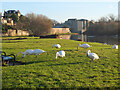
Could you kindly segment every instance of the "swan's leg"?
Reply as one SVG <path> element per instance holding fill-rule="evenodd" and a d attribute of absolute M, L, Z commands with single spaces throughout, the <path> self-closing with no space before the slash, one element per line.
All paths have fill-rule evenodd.
<path fill-rule="evenodd" d="M 7 61 L 4 62 L 7 64 Z"/>
<path fill-rule="evenodd" d="M 79 46 L 77 46 L 77 51 L 79 48 Z"/>
<path fill-rule="evenodd" d="M 9 62 L 10 61 L 7 61 L 7 65 Z"/>
<path fill-rule="evenodd" d="M 23 54 L 22 58 L 24 58 L 26 54 Z"/>

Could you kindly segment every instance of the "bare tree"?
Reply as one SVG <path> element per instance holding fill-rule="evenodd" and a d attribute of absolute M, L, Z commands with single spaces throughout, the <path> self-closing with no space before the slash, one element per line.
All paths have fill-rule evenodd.
<path fill-rule="evenodd" d="M 109 21 L 115 21 L 116 20 L 116 16 L 115 16 L 112 14 L 111 13 L 108 17 Z"/>
<path fill-rule="evenodd" d="M 17 23 L 14 27 L 17 29 L 26 30 L 30 30 L 29 25 L 30 27 L 30 22 L 28 18 L 25 16 L 21 15 L 19 21 Z"/>
<path fill-rule="evenodd" d="M 107 17 L 103 17 L 98 20 L 99 21 L 94 24 L 92 24 L 88 27 L 88 31 L 87 29 L 86 34 L 91 35 L 117 35 L 118 33 L 118 21 L 116 20 L 117 18 L 113 15 L 111 14 Z"/>
<path fill-rule="evenodd" d="M 107 22 L 108 20 L 108 18 L 106 17 L 102 17 L 97 21 L 100 22 Z"/>
<path fill-rule="evenodd" d="M 33 13 L 29 13 L 31 14 L 27 14 L 26 16 L 29 20 L 29 28 L 32 32 L 33 34 L 38 36 L 42 35 L 46 35 L 46 34 L 50 33 L 50 31 L 52 27 L 52 21 L 48 18 L 46 16 L 37 14 L 37 15 Z"/>

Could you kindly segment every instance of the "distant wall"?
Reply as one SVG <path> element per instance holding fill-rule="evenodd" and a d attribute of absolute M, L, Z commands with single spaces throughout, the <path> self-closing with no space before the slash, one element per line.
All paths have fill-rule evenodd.
<path fill-rule="evenodd" d="M 2 36 L 28 36 L 29 35 L 29 31 L 21 30 L 17 30 L 7 29 L 9 30 L 5 33 L 2 33 Z"/>
<path fill-rule="evenodd" d="M 29 32 L 30 31 L 18 30 L 17 31 L 17 36 L 21 36 L 26 35 L 26 36 L 30 35 Z"/>
<path fill-rule="evenodd" d="M 7 29 L 9 30 L 5 33 L 2 33 L 2 36 L 29 36 L 30 35 L 29 31 L 21 30 L 17 30 Z M 72 32 L 68 29 L 70 28 L 51 28 L 51 30 L 50 34 L 54 34 L 63 33 L 70 33 Z"/>
<path fill-rule="evenodd" d="M 68 28 L 52 28 L 51 30 L 51 34 L 55 34 L 62 33 L 71 33 L 70 29 Z"/>
<path fill-rule="evenodd" d="M 63 39 L 68 39 L 69 40 L 71 36 L 72 35 L 60 35 L 56 38 Z"/>

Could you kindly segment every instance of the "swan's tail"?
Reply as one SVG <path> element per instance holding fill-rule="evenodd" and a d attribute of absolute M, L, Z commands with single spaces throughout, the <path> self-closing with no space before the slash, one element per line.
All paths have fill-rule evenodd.
<path fill-rule="evenodd" d="M 17 57 L 20 53 L 24 54 L 25 53 L 21 51 L 17 54 L 16 55 Z"/>

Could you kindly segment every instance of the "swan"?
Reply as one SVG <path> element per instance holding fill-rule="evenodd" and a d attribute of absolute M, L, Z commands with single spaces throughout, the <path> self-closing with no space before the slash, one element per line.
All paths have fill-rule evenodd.
<path fill-rule="evenodd" d="M 61 48 L 61 45 L 59 44 L 53 44 L 52 49 L 53 47 L 60 48 Z"/>
<path fill-rule="evenodd" d="M 78 43 L 77 49 L 80 47 L 87 48 L 92 47 L 88 44 L 81 44 L 83 45 L 79 44 Z"/>
<path fill-rule="evenodd" d="M 55 62 L 58 56 L 61 57 L 65 57 L 65 51 L 60 51 L 56 53 L 55 60 Z"/>
<path fill-rule="evenodd" d="M 114 44 L 112 48 L 114 49 L 118 49 L 118 45 Z"/>
<path fill-rule="evenodd" d="M 40 49 L 34 49 L 36 50 L 30 49 L 28 50 L 27 50 L 24 52 L 20 51 L 16 56 L 18 56 L 21 52 L 23 54 L 22 58 L 26 57 L 24 56 L 27 55 L 36 55 L 37 58 L 37 54 L 38 55 L 42 53 L 47 51 L 45 51 Z"/>
<path fill-rule="evenodd" d="M 39 49 L 35 49 L 33 52 L 34 56 L 35 54 L 37 58 L 37 55 L 39 55 L 45 52 L 46 52 L 46 51 Z"/>
<path fill-rule="evenodd" d="M 107 43 L 103 43 L 103 45 L 107 45 Z"/>
<path fill-rule="evenodd" d="M 90 59 L 94 60 L 99 59 L 99 56 L 95 53 L 91 53 L 91 51 L 89 50 L 87 51 L 87 55 Z"/>

